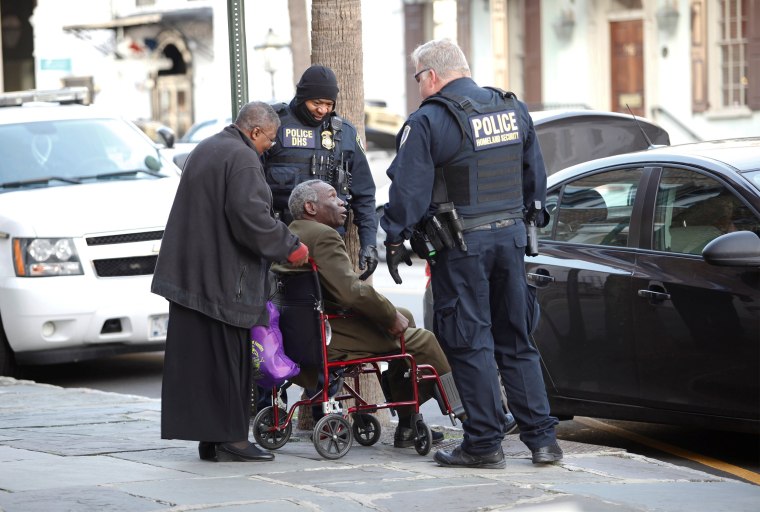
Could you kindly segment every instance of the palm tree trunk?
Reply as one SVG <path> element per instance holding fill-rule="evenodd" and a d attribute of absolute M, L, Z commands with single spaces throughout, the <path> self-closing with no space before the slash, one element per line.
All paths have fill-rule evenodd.
<path fill-rule="evenodd" d="M 310 66 L 310 46 L 306 5 L 306 0 L 288 0 L 288 9 L 290 22 L 291 44 L 291 48 L 293 59 L 293 75 L 294 85 L 297 83 L 301 75 Z"/>
<path fill-rule="evenodd" d="M 330 67 L 336 74 L 340 90 L 336 104 L 336 111 L 355 126 L 360 137 L 364 140 L 364 97 L 361 0 L 312 0 L 312 63 Z M 361 376 L 361 385 L 364 397 L 370 403 L 382 403 L 384 399 L 380 384 L 374 376 Z M 357 269 L 357 259 L 360 246 L 356 227 L 349 218 L 349 229 L 345 238 L 347 250 L 355 269 Z M 302 420 L 311 420 L 310 411 L 299 410 L 299 428 L 313 428 Z M 390 426 L 390 415 L 387 410 L 382 410 L 376 413 L 381 425 Z"/>

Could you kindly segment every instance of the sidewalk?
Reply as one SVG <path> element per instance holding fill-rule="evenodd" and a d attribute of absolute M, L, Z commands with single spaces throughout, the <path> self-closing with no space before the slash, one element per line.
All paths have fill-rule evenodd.
<path fill-rule="evenodd" d="M 503 445 L 508 458 L 506 470 L 451 469 L 438 466 L 429 455 L 422 457 L 412 449 L 394 449 L 389 431 L 372 448 L 355 444 L 344 458 L 332 461 L 320 457 L 304 432 L 295 432 L 290 442 L 277 451 L 274 463 L 212 463 L 199 460 L 196 442 L 160 440 L 160 400 L 82 389 L 70 389 L 0 377 L 0 509 L 7 512 L 108 511 L 334 511 L 505 511 L 654 511 L 755 512 L 760 505 L 760 487 L 632 455 L 617 449 L 560 441 L 566 456 L 560 465 L 533 466 L 529 452 L 515 435 L 508 436 Z M 458 444 L 458 431 L 449 431 L 444 447 Z"/>

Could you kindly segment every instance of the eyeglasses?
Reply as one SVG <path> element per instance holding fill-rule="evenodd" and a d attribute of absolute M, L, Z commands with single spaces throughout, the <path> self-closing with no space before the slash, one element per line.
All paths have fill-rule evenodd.
<path fill-rule="evenodd" d="M 269 140 L 270 144 L 270 148 L 275 146 L 276 144 L 276 137 L 275 135 L 275 139 L 270 138 L 263 130 L 261 127 L 257 126 L 253 129 L 258 128 L 261 133 L 265 135 L 265 137 Z"/>
<path fill-rule="evenodd" d="M 431 70 L 433 69 L 428 67 L 421 70 L 414 74 L 414 78 L 418 84 L 419 83 L 420 83 L 421 78 L 420 77 L 421 74 Z"/>

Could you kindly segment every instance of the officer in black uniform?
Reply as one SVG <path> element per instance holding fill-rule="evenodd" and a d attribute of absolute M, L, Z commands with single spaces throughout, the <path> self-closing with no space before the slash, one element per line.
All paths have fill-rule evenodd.
<path fill-rule="evenodd" d="M 418 110 L 411 114 L 397 137 L 398 153 L 387 173 L 391 179 L 390 198 L 380 223 L 386 232 L 387 267 L 397 283 L 402 283 L 397 268 L 401 262 L 412 265 L 403 241 L 410 238 L 415 252 L 427 257 L 431 264 L 434 305 L 434 329 L 448 357 L 467 417 L 463 424 L 464 440 L 455 450 L 438 450 L 434 459 L 443 466 L 502 468 L 506 464 L 501 445 L 505 429 L 498 376 L 492 370 L 495 361 L 502 378 L 511 410 L 518 423 L 521 440 L 531 449 L 533 463 L 559 462 L 563 455 L 555 436 L 556 417 L 551 417 L 537 350 L 529 338 L 532 297 L 529 292 L 524 267 L 527 234 L 523 216 L 535 200 L 545 203 L 546 171 L 528 108 L 510 93 L 490 88 L 480 88 L 470 77 L 469 67 L 459 46 L 448 40 L 433 40 L 418 47 L 411 56 L 423 102 Z"/>
<path fill-rule="evenodd" d="M 298 183 L 312 179 L 320 179 L 331 184 L 353 212 L 354 222 L 357 226 L 360 241 L 359 268 L 364 271 L 360 279 L 365 279 L 373 273 L 378 263 L 378 255 L 376 247 L 377 217 L 375 209 L 375 186 L 361 140 L 352 124 L 338 116 L 335 111 L 335 103 L 339 90 L 334 72 L 328 67 L 316 65 L 305 70 L 297 85 L 296 95 L 289 104 L 282 103 L 273 107 L 282 120 L 275 144 L 265 155 L 265 171 L 267 181 L 273 193 L 273 208 L 287 224 L 291 221 L 287 203 L 291 192 Z"/>

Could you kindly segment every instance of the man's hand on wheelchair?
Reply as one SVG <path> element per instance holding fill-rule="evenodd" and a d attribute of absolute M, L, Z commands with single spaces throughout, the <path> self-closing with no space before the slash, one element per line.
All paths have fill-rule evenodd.
<path fill-rule="evenodd" d="M 400 337 L 406 330 L 408 328 L 409 320 L 397 310 L 395 311 L 396 317 L 392 326 L 387 330 L 395 337 Z"/>
<path fill-rule="evenodd" d="M 292 265 L 297 267 L 305 265 L 308 263 L 309 255 L 308 247 L 302 243 L 300 243 L 297 249 L 294 251 L 287 257 L 287 261 Z"/>
<path fill-rule="evenodd" d="M 365 270 L 360 276 L 360 280 L 366 280 L 375 271 L 379 261 L 378 252 L 374 245 L 362 246 L 359 255 L 359 260 L 358 265 L 360 270 Z"/>
<path fill-rule="evenodd" d="M 403 242 L 397 244 L 393 244 L 386 241 L 386 260 L 389 271 L 390 274 L 396 284 L 402 284 L 402 280 L 398 271 L 398 267 L 401 262 L 405 262 L 408 266 L 412 266 L 412 263 L 410 253 L 406 248 Z"/>

